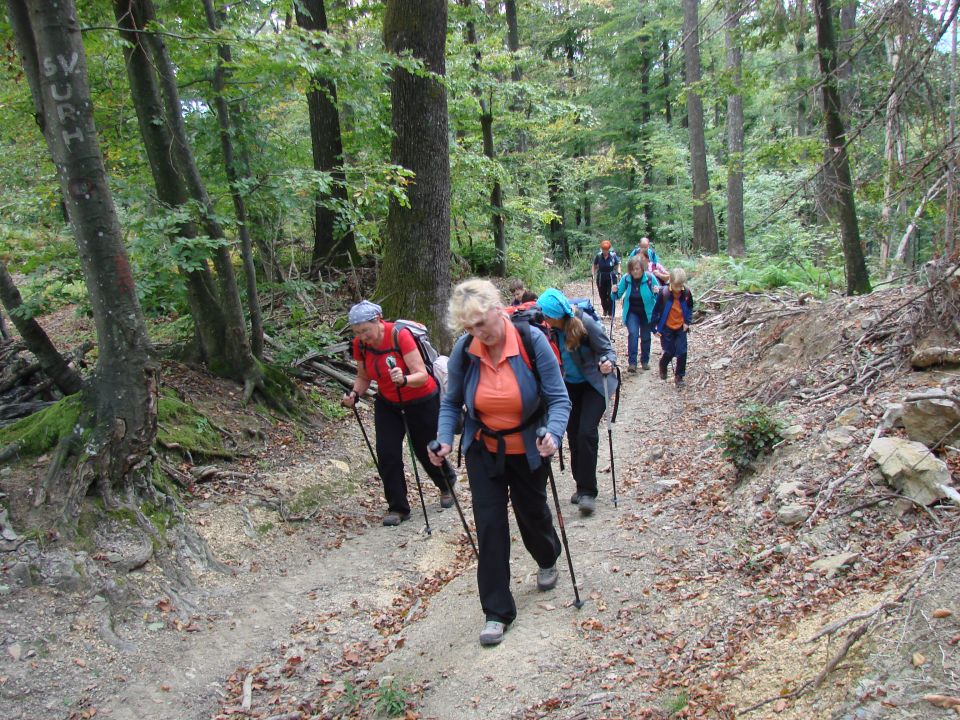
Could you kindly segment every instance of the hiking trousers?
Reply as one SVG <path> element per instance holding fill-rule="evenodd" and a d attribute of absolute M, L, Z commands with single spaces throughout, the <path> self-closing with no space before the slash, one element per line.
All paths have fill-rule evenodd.
<path fill-rule="evenodd" d="M 603 396 L 599 393 L 588 382 L 565 384 L 572 404 L 567 427 L 567 436 L 570 449 L 570 465 L 578 494 L 593 497 L 598 496 L 598 490 L 596 470 L 598 456 L 599 438 L 598 426 L 606 406 Z"/>
<path fill-rule="evenodd" d="M 673 330 L 665 327 L 661 334 L 661 343 L 662 353 L 659 363 L 660 373 L 666 373 L 672 359 L 677 358 L 675 377 L 681 380 L 685 377 L 687 357 L 687 333 L 683 329 Z"/>
<path fill-rule="evenodd" d="M 640 347 L 640 363 L 645 364 L 649 362 L 651 347 L 651 333 L 652 327 L 643 310 L 635 312 L 631 309 L 627 316 L 626 321 L 628 332 L 628 365 L 637 366 L 637 359 L 638 343 Z"/>
<path fill-rule="evenodd" d="M 377 455 L 380 463 L 381 478 L 389 511 L 405 514 L 410 512 L 404 468 L 404 449 L 405 428 L 400 406 L 385 400 L 378 394 L 374 404 Z M 407 416 L 415 454 L 422 468 L 441 492 L 445 492 L 447 488 L 444 476 L 451 479 L 456 476 L 451 464 L 445 461 L 442 467 L 434 466 L 429 460 L 426 448 L 429 442 L 436 437 L 440 401 L 439 392 L 429 397 L 403 406 Z"/>
<path fill-rule="evenodd" d="M 611 295 L 613 283 L 613 277 L 611 273 L 599 272 L 597 275 L 597 286 L 600 297 L 603 316 L 607 316 L 613 313 L 615 305 Z"/>
<path fill-rule="evenodd" d="M 509 624 L 516 618 L 517 610 L 510 588 L 510 529 L 507 510 L 508 500 L 512 506 L 523 544 L 541 569 L 554 566 L 562 549 L 547 502 L 547 468 L 545 462 L 536 470 L 531 470 L 525 455 L 506 455 L 503 474 L 495 474 L 495 458 L 480 439 L 471 444 L 466 453 L 466 465 L 473 504 L 473 512 L 477 533 L 479 556 L 477 578 L 481 607 L 487 619 Z"/>

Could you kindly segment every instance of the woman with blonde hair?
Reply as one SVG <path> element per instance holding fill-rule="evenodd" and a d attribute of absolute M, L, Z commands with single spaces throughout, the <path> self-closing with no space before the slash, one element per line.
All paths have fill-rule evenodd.
<path fill-rule="evenodd" d="M 667 380 L 667 371 L 672 359 L 676 357 L 675 382 L 677 390 L 683 389 L 686 370 L 688 346 L 687 337 L 692 320 L 693 304 L 692 294 L 686 286 L 686 272 L 681 268 L 674 268 L 670 273 L 669 285 L 663 287 L 658 294 L 651 320 L 656 335 L 660 338 L 662 351 L 659 363 L 660 379 Z"/>
<path fill-rule="evenodd" d="M 449 304 L 449 325 L 454 332 L 467 331 L 453 347 L 448 365 L 447 388 L 441 402 L 438 431 L 439 451 L 430 453 L 431 462 L 439 466 L 452 449 L 454 431 L 463 406 L 467 407 L 462 440 L 479 546 L 477 578 L 481 605 L 486 621 L 480 635 L 481 645 L 497 645 L 518 613 L 510 588 L 510 531 L 507 509 L 511 502 L 523 543 L 538 565 L 537 586 L 541 592 L 555 587 L 558 577 L 556 562 L 562 549 L 546 499 L 547 465 L 543 459 L 555 453 L 567 423 L 570 406 L 557 361 L 546 336 L 528 324 L 513 324 L 504 311 L 497 288 L 486 280 L 470 279 L 455 286 Z M 547 435 L 539 440 L 535 434 L 540 425 L 547 428 Z"/>
<path fill-rule="evenodd" d="M 565 386 L 572 405 L 567 428 L 571 459 L 570 466 L 577 487 L 570 501 L 579 505 L 580 515 L 590 515 L 594 511 L 598 492 L 596 472 L 599 442 L 598 426 L 611 396 L 618 390 L 618 380 L 606 378 L 616 367 L 616 355 L 600 323 L 574 307 L 558 289 L 550 288 L 540 295 L 537 304 L 542 309 L 546 322 L 557 330 Z"/>

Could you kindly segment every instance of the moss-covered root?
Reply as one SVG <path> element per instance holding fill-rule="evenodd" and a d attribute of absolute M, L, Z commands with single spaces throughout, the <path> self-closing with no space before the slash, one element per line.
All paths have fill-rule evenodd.
<path fill-rule="evenodd" d="M 222 436 L 213 423 L 204 415 L 195 408 L 183 402 L 172 391 L 164 390 L 158 400 L 158 419 L 157 442 L 163 449 L 176 450 L 191 460 L 194 455 L 212 458 L 218 457 L 228 458 L 234 455 L 224 447 Z"/>
<path fill-rule="evenodd" d="M 247 404 L 255 394 L 259 396 L 267 406 L 289 417 L 297 416 L 300 412 L 305 399 L 297 384 L 279 368 L 271 364 L 258 362 L 256 367 L 259 372 L 247 377 L 244 382 L 243 404 Z"/>
<path fill-rule="evenodd" d="M 20 420 L 0 430 L 0 463 L 18 457 L 24 458 L 39 456 L 59 444 L 61 440 L 73 435 L 82 411 L 82 394 L 76 394 L 64 398 L 41 411 Z"/>

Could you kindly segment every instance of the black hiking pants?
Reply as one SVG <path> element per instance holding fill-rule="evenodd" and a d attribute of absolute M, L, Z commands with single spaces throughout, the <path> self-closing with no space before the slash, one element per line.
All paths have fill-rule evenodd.
<path fill-rule="evenodd" d="M 404 468 L 404 457 L 406 450 L 404 446 L 405 428 L 400 406 L 377 396 L 374 407 L 377 452 L 385 495 L 389 511 L 405 514 L 410 512 Z M 430 397 L 402 406 L 407 416 L 415 454 L 422 468 L 441 492 L 446 492 L 447 486 L 443 476 L 453 479 L 455 473 L 451 465 L 445 461 L 442 467 L 434 466 L 429 460 L 426 447 L 436 436 L 440 401 L 438 392 Z"/>
<path fill-rule="evenodd" d="M 602 313 L 604 317 L 608 316 L 614 312 L 615 305 L 611 295 L 613 283 L 613 277 L 612 273 L 602 271 L 597 273 L 597 285 L 602 309 Z"/>
<path fill-rule="evenodd" d="M 506 455 L 503 474 L 495 475 L 496 458 L 486 448 L 481 440 L 475 440 L 466 452 L 466 464 L 473 504 L 473 512 L 477 533 L 479 556 L 477 579 L 481 606 L 487 620 L 494 620 L 508 624 L 516 618 L 517 610 L 510 588 L 510 529 L 507 510 L 508 500 L 512 505 L 523 544 L 540 568 L 553 567 L 562 549 L 547 502 L 546 486 L 547 470 L 545 463 L 536 470 L 530 470 L 526 455 Z"/>
<path fill-rule="evenodd" d="M 599 437 L 598 426 L 606 406 L 604 399 L 588 382 L 565 384 L 572 404 L 567 427 L 567 434 L 571 457 L 570 462 L 571 471 L 575 481 L 578 494 L 596 497 L 598 493 L 596 470 L 598 457 Z"/>

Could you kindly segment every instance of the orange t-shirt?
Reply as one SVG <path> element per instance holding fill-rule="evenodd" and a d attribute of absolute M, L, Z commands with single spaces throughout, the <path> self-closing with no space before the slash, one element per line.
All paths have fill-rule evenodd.
<path fill-rule="evenodd" d="M 475 337 L 467 351 L 479 358 L 479 380 L 474 399 L 477 416 L 484 425 L 492 430 L 501 430 L 515 427 L 521 423 L 523 410 L 519 384 L 508 359 L 520 354 L 518 335 L 510 320 L 504 316 L 505 338 L 503 351 L 499 362 L 494 366 L 486 346 Z M 525 453 L 525 445 L 520 432 L 504 436 L 506 454 L 516 455 Z M 487 450 L 495 453 L 497 449 L 496 439 L 481 435 Z"/>
<path fill-rule="evenodd" d="M 667 317 L 666 323 L 666 327 L 672 330 L 677 330 L 683 327 L 684 322 L 683 313 L 680 301 L 683 292 L 678 293 L 671 290 L 673 297 L 673 302 Z"/>

